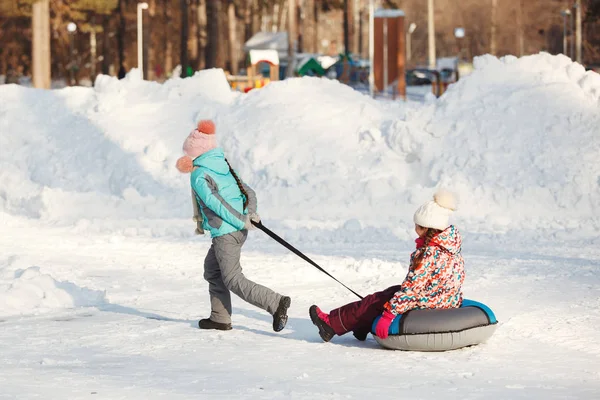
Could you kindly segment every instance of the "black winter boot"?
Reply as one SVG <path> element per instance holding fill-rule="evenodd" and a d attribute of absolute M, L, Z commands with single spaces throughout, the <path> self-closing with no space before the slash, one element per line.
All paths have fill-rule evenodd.
<path fill-rule="evenodd" d="M 318 327 L 320 336 L 324 342 L 328 342 L 336 335 L 332 327 L 320 318 L 319 318 L 316 305 L 312 305 L 309 309 L 309 314 L 312 321 L 314 325 Z"/>
<path fill-rule="evenodd" d="M 198 324 L 198 325 L 200 329 L 210 329 L 226 331 L 228 330 L 232 330 L 232 327 L 230 323 L 219 323 L 215 322 L 210 319 L 206 318 L 208 319 L 201 319 Z"/>
<path fill-rule="evenodd" d="M 356 339 L 360 341 L 364 341 L 367 339 L 368 333 L 363 331 L 361 332 L 353 331 L 353 335 Z"/>
<path fill-rule="evenodd" d="M 283 296 L 280 301 L 278 307 L 273 316 L 273 330 L 276 332 L 283 330 L 288 320 L 287 310 L 291 305 L 291 298 L 287 296 Z"/>

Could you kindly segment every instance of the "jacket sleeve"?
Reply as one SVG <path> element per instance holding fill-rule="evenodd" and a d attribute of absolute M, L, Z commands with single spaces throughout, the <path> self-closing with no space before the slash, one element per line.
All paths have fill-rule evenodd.
<path fill-rule="evenodd" d="M 427 271 L 429 267 L 434 261 L 434 249 L 430 247 L 425 249 L 425 253 L 419 265 L 415 267 L 412 262 L 408 274 L 403 282 L 399 291 L 395 293 L 391 300 L 388 303 L 388 309 L 392 314 L 397 315 L 402 314 L 415 308 L 417 304 L 420 294 L 427 282 Z"/>
<path fill-rule="evenodd" d="M 256 194 L 252 188 L 248 185 L 245 183 L 243 183 L 244 190 L 245 190 L 248 196 L 247 201 L 248 199 L 247 210 L 248 208 L 248 213 L 256 213 L 257 211 L 257 199 Z"/>
<path fill-rule="evenodd" d="M 231 205 L 226 202 L 218 192 L 218 188 L 214 187 L 215 188 L 210 187 L 207 179 L 203 173 L 198 173 L 192 180 L 192 186 L 196 193 L 205 204 L 211 210 L 223 220 L 239 230 L 244 229 L 246 217 L 233 208 Z"/>

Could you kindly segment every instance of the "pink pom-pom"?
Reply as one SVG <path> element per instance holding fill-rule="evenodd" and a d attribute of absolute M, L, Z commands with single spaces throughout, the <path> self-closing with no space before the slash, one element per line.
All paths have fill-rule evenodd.
<path fill-rule="evenodd" d="M 182 173 L 190 173 L 193 169 L 194 168 L 193 163 L 193 159 L 188 156 L 183 156 L 178 159 L 176 163 L 176 168 Z"/>
<path fill-rule="evenodd" d="M 200 132 L 205 134 L 210 135 L 214 134 L 216 129 L 215 126 L 214 122 L 211 120 L 202 120 L 198 123 L 197 130 Z"/>

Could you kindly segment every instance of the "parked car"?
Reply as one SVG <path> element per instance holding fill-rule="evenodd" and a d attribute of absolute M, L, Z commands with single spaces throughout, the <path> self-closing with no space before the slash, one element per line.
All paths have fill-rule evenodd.
<path fill-rule="evenodd" d="M 595 72 L 600 73 L 600 64 L 587 64 L 586 66 L 586 70 L 590 70 Z"/>
<path fill-rule="evenodd" d="M 416 70 L 412 69 L 406 71 L 406 84 L 409 86 L 416 86 L 431 85 L 434 79 L 431 74 L 422 70 Z"/>

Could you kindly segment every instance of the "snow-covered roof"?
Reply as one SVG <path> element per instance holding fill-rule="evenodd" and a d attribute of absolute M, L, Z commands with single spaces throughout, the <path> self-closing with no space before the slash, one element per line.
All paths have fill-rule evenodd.
<path fill-rule="evenodd" d="M 315 53 L 296 53 L 296 68 L 301 69 L 306 63 L 312 59 L 314 59 L 326 70 L 339 61 L 339 57 L 334 57 L 326 55 L 323 55 Z"/>
<path fill-rule="evenodd" d="M 288 47 L 288 37 L 287 32 L 258 32 L 248 40 L 244 45 L 244 51 L 257 50 L 275 50 L 281 53 L 287 53 Z"/>
<path fill-rule="evenodd" d="M 334 65 L 338 60 L 338 57 L 332 57 L 327 55 L 323 55 L 316 58 L 324 69 L 327 69 Z"/>
<path fill-rule="evenodd" d="M 250 63 L 254 65 L 259 62 L 264 61 L 268 62 L 273 65 L 279 65 L 279 53 L 275 50 L 250 50 L 249 53 L 250 59 Z"/>
<path fill-rule="evenodd" d="M 393 18 L 405 16 L 405 15 L 404 11 L 396 9 L 379 9 L 374 12 L 374 17 L 379 18 Z"/>

